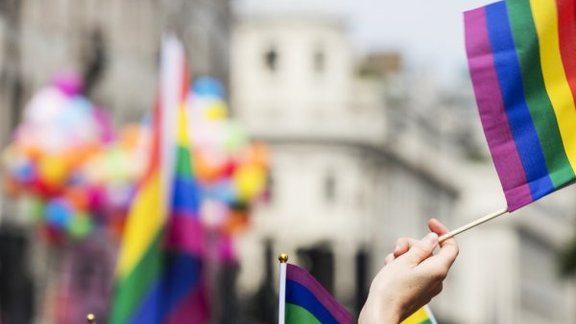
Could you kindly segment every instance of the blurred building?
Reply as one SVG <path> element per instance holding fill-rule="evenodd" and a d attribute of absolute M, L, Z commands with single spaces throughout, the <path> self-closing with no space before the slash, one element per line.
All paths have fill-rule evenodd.
<path fill-rule="evenodd" d="M 453 228 L 506 206 L 498 180 L 487 151 L 469 82 L 466 78 L 451 88 L 440 87 L 431 75 L 408 73 L 402 66 L 402 56 L 396 53 L 377 53 L 359 60 L 351 50 L 344 23 L 338 16 L 306 12 L 276 12 L 243 13 L 234 29 L 232 40 L 231 75 L 232 104 L 237 117 L 255 137 L 270 143 L 272 174 L 269 200 L 257 210 L 251 230 L 240 239 L 241 268 L 239 285 L 244 292 L 255 291 L 270 281 L 272 256 L 287 251 L 292 261 L 307 267 L 342 302 L 355 312 L 361 306 L 371 279 L 383 263 L 384 256 L 392 250 L 395 239 L 401 236 L 422 237 L 426 231 L 426 219 L 435 216 Z M 461 255 L 445 286 L 445 291 L 432 305 L 440 323 L 570 323 L 576 320 L 570 303 L 574 301 L 575 285 L 559 280 L 555 272 L 555 250 L 573 231 L 574 215 L 573 189 L 566 189 L 522 210 L 460 236 Z"/>
<path fill-rule="evenodd" d="M 194 74 L 210 74 L 225 82 L 228 78 L 229 29 L 231 21 L 229 0 L 153 0 L 149 1 L 123 0 L 87 0 L 83 1 L 65 0 L 53 2 L 25 0 L 2 0 L 0 4 L 0 100 L 4 114 L 1 123 L 0 141 L 5 144 L 8 133 L 18 119 L 21 109 L 31 94 L 51 80 L 56 73 L 66 70 L 73 70 L 83 74 L 88 92 L 95 101 L 111 111 L 119 123 L 136 120 L 149 111 L 155 95 L 160 40 L 163 32 L 174 31 L 183 41 L 189 54 L 192 69 Z"/>

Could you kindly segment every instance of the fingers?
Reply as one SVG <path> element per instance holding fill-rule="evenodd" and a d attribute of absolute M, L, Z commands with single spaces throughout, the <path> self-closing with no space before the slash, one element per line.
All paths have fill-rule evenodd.
<path fill-rule="evenodd" d="M 451 266 L 459 253 L 459 250 L 455 238 L 450 238 L 445 240 L 440 244 L 441 248 L 437 254 L 438 259 L 449 267 Z M 437 219 L 431 218 L 428 223 L 430 230 L 436 233 L 440 236 L 444 234 L 449 232 L 448 228 L 441 223 Z"/>
<path fill-rule="evenodd" d="M 402 255 L 408 251 L 418 240 L 410 238 L 402 237 L 404 238 L 400 238 L 396 241 L 395 248 L 393 253 L 394 257 L 398 257 Z"/>
<path fill-rule="evenodd" d="M 447 272 L 450 267 L 453 263 L 458 255 L 459 251 L 456 241 L 452 238 L 446 240 L 441 243 L 439 252 L 433 256 L 433 252 L 438 243 L 438 237 L 449 232 L 448 228 L 436 219 L 433 218 L 428 221 L 428 226 L 431 231 L 426 237 L 420 240 L 405 237 L 397 239 L 393 253 L 388 255 L 385 259 L 385 265 L 389 263 L 403 255 L 407 255 L 406 259 L 413 264 L 419 264 L 423 261 L 429 258 L 431 263 L 437 263 L 436 267 L 440 267 L 440 272 Z"/>
<path fill-rule="evenodd" d="M 384 262 L 385 260 L 385 265 L 387 265 L 393 261 L 394 261 L 395 257 L 394 254 L 391 253 L 386 256 Z"/>
<path fill-rule="evenodd" d="M 459 249 L 455 239 L 451 238 L 441 242 L 439 251 L 428 259 L 421 263 L 421 266 L 431 272 L 435 273 L 437 277 L 442 278 L 446 276 L 449 270 L 459 253 Z M 428 225 L 431 231 L 439 235 L 443 235 L 449 231 L 442 223 L 435 219 L 429 219 Z"/>
<path fill-rule="evenodd" d="M 416 241 L 410 249 L 403 255 L 398 259 L 402 259 L 414 265 L 418 264 L 432 255 L 434 249 L 438 244 L 438 235 L 435 233 L 428 233 L 422 240 Z"/>
<path fill-rule="evenodd" d="M 439 251 L 434 257 L 444 264 L 449 269 L 455 260 L 459 253 L 459 249 L 454 239 L 450 239 L 443 242 Z"/>
<path fill-rule="evenodd" d="M 438 219 L 432 218 L 428 221 L 428 226 L 431 231 L 437 234 L 440 236 L 449 232 L 448 228 L 437 220 Z"/>
<path fill-rule="evenodd" d="M 428 221 L 428 226 L 431 231 L 434 232 L 440 236 L 441 236 L 449 232 L 448 228 L 437 220 L 437 219 L 433 218 Z M 445 240 L 440 244 L 442 247 L 446 245 L 457 245 L 455 240 L 454 238 L 450 238 Z"/>

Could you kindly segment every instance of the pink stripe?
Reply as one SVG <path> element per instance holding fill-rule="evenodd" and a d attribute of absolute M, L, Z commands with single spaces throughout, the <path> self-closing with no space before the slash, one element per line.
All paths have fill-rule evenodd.
<path fill-rule="evenodd" d="M 515 144 L 504 108 L 501 90 L 499 84 L 487 28 L 484 8 L 479 8 L 464 13 L 466 48 L 471 77 L 483 127 L 494 163 L 502 185 L 508 204 L 508 210 L 512 211 L 533 201 L 521 161 Z"/>
<path fill-rule="evenodd" d="M 310 291 L 318 300 L 332 315 L 339 323 L 352 323 L 352 315 L 342 306 L 315 280 L 313 276 L 303 269 L 293 264 L 287 264 L 286 275 L 286 280 L 291 280 L 298 283 Z"/>
<path fill-rule="evenodd" d="M 204 232 L 203 227 L 198 218 L 189 215 L 175 214 L 170 217 L 170 221 L 169 228 L 170 232 L 167 238 L 167 245 L 168 249 L 175 249 L 195 255 L 203 255 L 203 251 L 205 250 L 204 243 Z"/>

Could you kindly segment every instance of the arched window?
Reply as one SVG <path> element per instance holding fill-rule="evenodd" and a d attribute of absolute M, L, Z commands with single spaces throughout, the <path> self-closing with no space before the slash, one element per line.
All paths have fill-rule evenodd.
<path fill-rule="evenodd" d="M 271 46 L 264 54 L 264 65 L 266 69 L 270 72 L 274 72 L 276 71 L 278 67 L 279 55 L 275 47 Z"/>
<path fill-rule="evenodd" d="M 317 47 L 314 52 L 312 60 L 313 66 L 314 71 L 318 74 L 320 74 L 324 72 L 326 63 L 326 57 L 324 49 L 321 47 Z"/>
<path fill-rule="evenodd" d="M 335 200 L 336 196 L 336 180 L 333 172 L 329 172 L 324 179 L 324 196 L 326 201 L 328 202 L 332 202 Z"/>

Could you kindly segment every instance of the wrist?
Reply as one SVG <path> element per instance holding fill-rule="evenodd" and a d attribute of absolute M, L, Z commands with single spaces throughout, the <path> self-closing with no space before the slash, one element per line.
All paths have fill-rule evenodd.
<path fill-rule="evenodd" d="M 401 317 L 400 313 L 394 305 L 381 301 L 374 300 L 368 299 L 365 304 L 361 311 L 358 322 L 360 324 L 396 324 L 400 323 L 400 319 Z"/>

